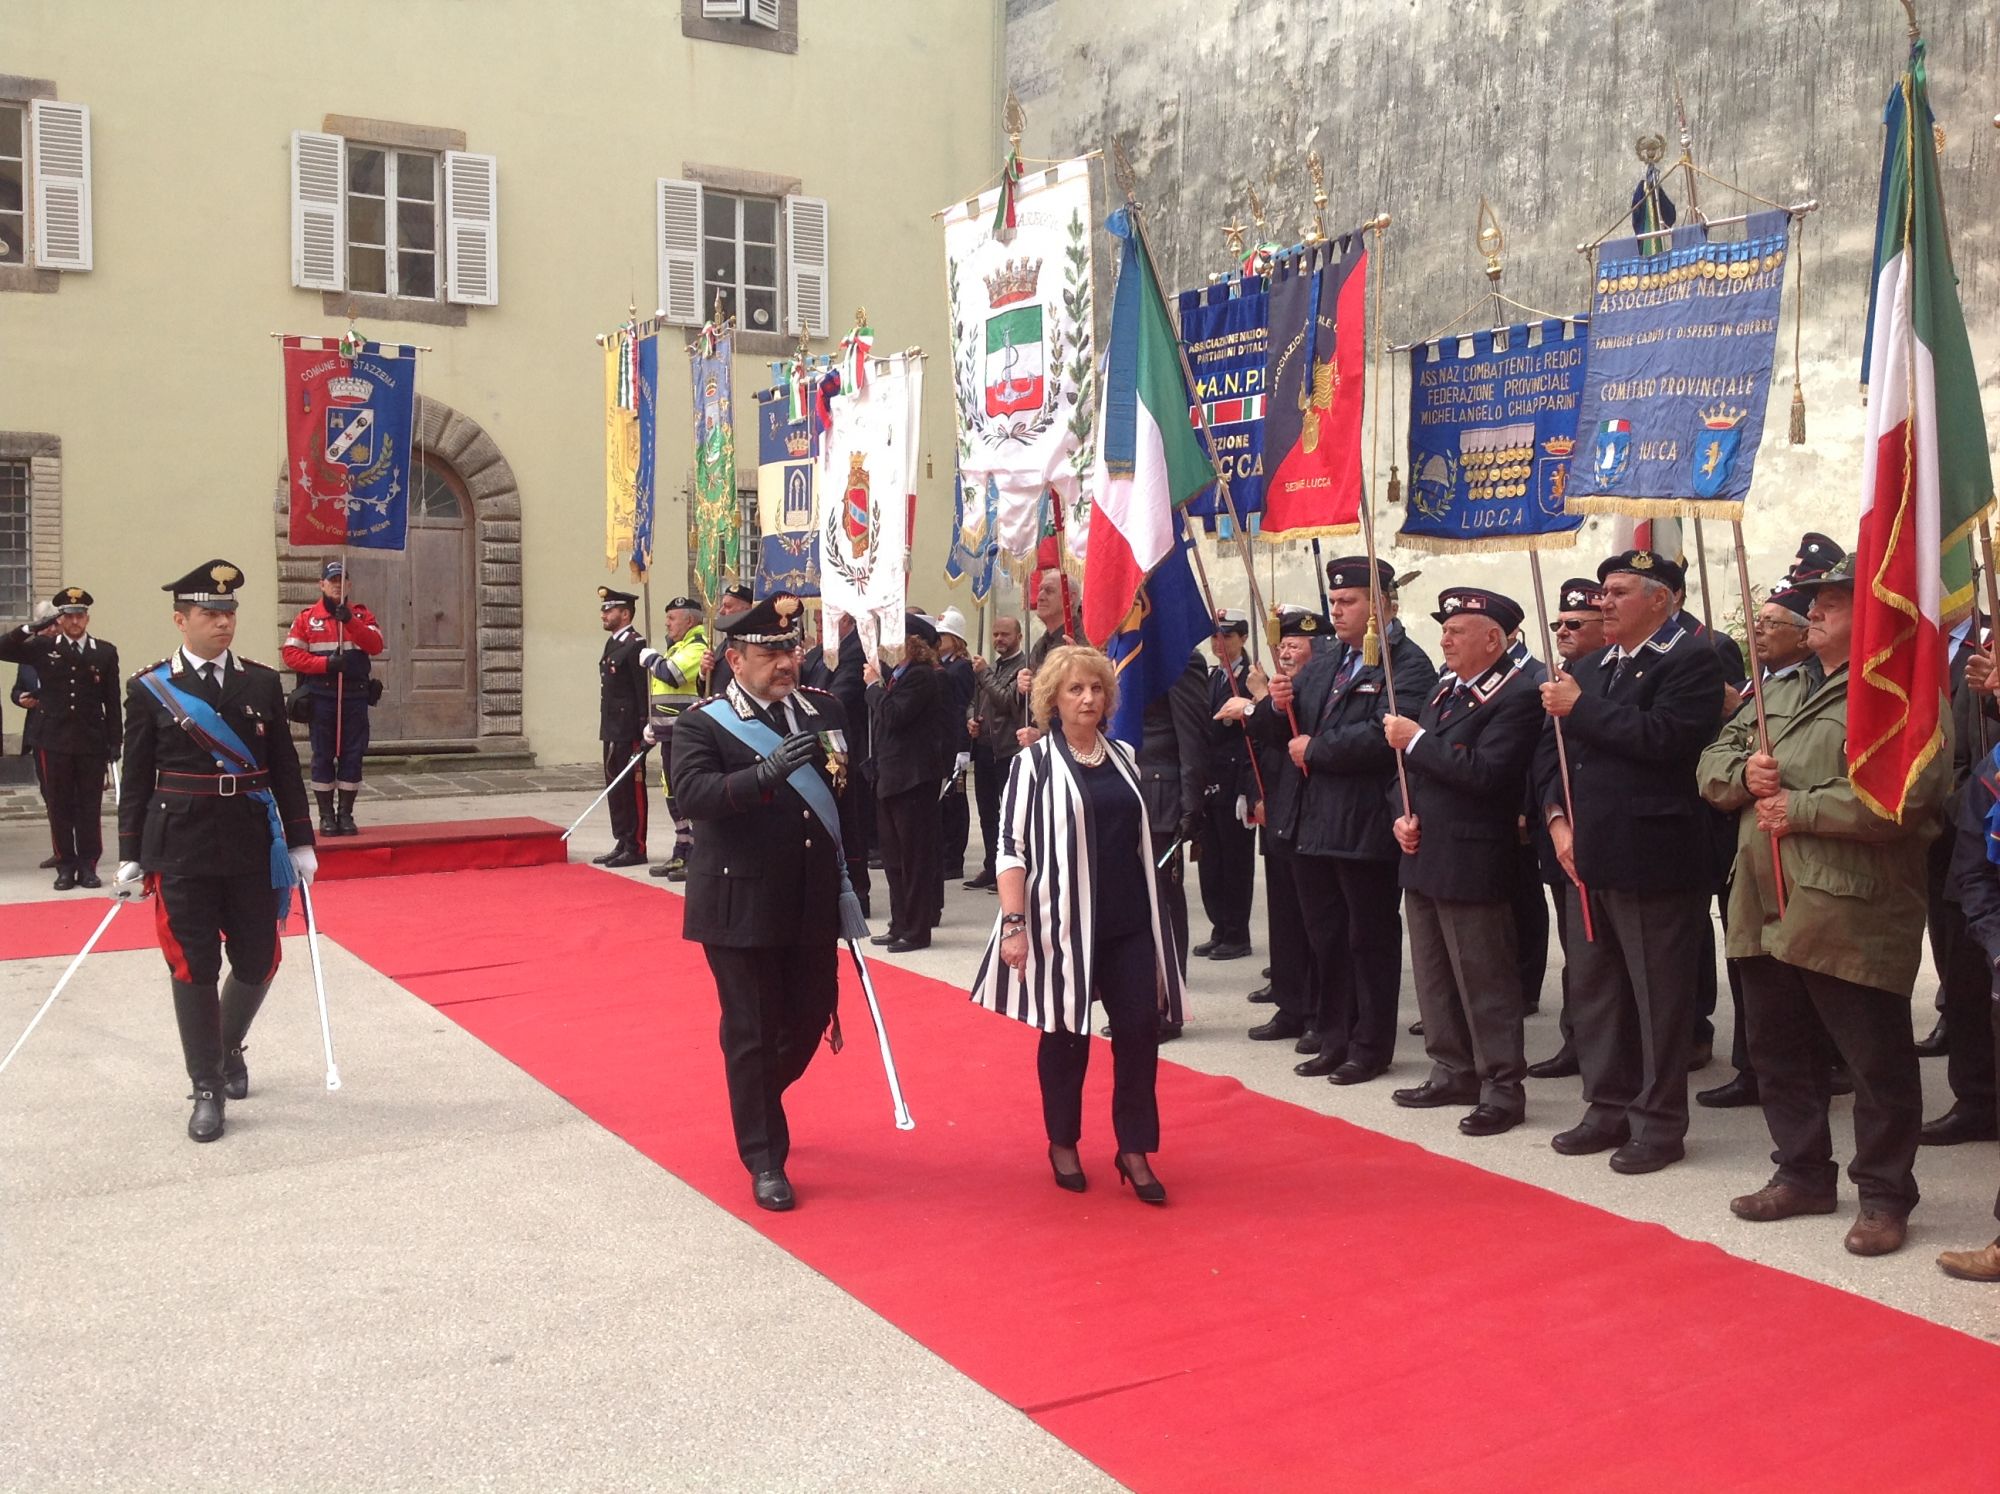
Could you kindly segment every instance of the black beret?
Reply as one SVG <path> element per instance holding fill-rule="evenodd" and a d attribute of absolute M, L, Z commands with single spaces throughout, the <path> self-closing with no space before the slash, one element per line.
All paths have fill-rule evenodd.
<path fill-rule="evenodd" d="M 1558 589 L 1558 612 L 1590 611 L 1597 612 L 1601 606 L 1603 588 L 1599 582 L 1585 578 L 1572 578 L 1562 582 Z"/>
<path fill-rule="evenodd" d="M 1518 603 L 1500 593 L 1478 588 L 1454 587 L 1440 591 L 1439 609 L 1432 617 L 1441 624 L 1451 617 L 1470 614 L 1488 617 L 1506 633 L 1511 633 L 1520 626 L 1524 614 Z"/>
<path fill-rule="evenodd" d="M 1599 565 L 1597 575 L 1601 583 L 1614 574 L 1629 573 L 1658 582 L 1672 590 L 1683 590 L 1685 583 L 1685 570 L 1680 564 L 1651 551 L 1635 549 L 1610 557 Z"/>
<path fill-rule="evenodd" d="M 1348 556 L 1329 561 L 1326 567 L 1329 589 L 1369 589 L 1369 560 L 1364 556 Z M 1375 567 L 1381 590 L 1385 595 L 1394 596 L 1397 588 L 1396 573 L 1388 562 L 1378 559 Z"/>

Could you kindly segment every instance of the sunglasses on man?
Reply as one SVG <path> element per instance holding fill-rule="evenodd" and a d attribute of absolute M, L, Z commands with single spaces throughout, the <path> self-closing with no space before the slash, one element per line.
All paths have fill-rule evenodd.
<path fill-rule="evenodd" d="M 1559 633 L 1579 630 L 1588 625 L 1591 619 L 1581 619 L 1559 618 L 1549 624 L 1552 633 Z"/>

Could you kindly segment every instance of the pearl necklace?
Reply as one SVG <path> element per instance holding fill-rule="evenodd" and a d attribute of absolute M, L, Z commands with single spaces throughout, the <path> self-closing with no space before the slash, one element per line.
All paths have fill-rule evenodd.
<path fill-rule="evenodd" d="M 1096 767 L 1104 762 L 1108 749 L 1107 740 L 1100 734 L 1089 751 L 1079 751 L 1072 748 L 1072 754 L 1079 765 L 1087 767 Z"/>

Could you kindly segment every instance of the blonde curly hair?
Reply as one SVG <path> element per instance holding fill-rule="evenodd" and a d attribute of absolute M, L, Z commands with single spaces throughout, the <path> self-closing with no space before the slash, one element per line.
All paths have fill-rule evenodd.
<path fill-rule="evenodd" d="M 1054 648 L 1033 675 L 1030 698 L 1030 711 L 1034 723 L 1046 732 L 1057 722 L 1056 698 L 1072 675 L 1081 672 L 1095 676 L 1105 688 L 1101 722 L 1108 723 L 1116 708 L 1118 685 L 1116 673 L 1108 658 L 1098 649 L 1084 645 L 1072 644 Z"/>

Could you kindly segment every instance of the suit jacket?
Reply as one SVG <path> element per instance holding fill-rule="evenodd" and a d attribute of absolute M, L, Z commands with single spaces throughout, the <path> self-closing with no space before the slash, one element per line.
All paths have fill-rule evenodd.
<path fill-rule="evenodd" d="M 648 718 L 649 674 L 640 661 L 640 653 L 646 646 L 644 637 L 630 625 L 608 637 L 600 661 L 600 738 L 601 742 L 639 743 Z"/>
<path fill-rule="evenodd" d="M 867 688 L 875 769 L 875 785 L 878 796 L 896 795 L 929 783 L 934 789 L 948 770 L 951 705 L 945 683 L 934 665 L 921 661 L 910 661 Z"/>
<path fill-rule="evenodd" d="M 958 656 L 948 659 L 941 659 L 939 667 L 950 713 L 947 724 L 949 754 L 954 760 L 958 753 L 970 751 L 971 741 L 967 728 L 976 693 L 976 677 L 969 658 Z"/>
<path fill-rule="evenodd" d="M 34 666 L 25 662 L 17 666 L 15 678 L 9 697 L 22 710 L 21 749 L 23 754 L 31 753 L 38 748 L 40 735 L 40 707 L 25 704 L 24 697 L 39 698 L 40 681 Z"/>
<path fill-rule="evenodd" d="M 1712 823 L 1696 788 L 1696 762 L 1721 725 L 1724 694 L 1723 664 L 1713 648 L 1705 647 L 1671 621 L 1618 668 L 1619 650 L 1610 646 L 1578 659 L 1570 671 L 1583 693 L 1563 725 L 1570 769 L 1576 870 L 1592 890 L 1640 892 L 1713 891 Z M 1543 786 L 1542 818 L 1563 812 L 1555 761 L 1554 733 L 1548 732 L 1537 747 L 1536 782 Z"/>
<path fill-rule="evenodd" d="M 1404 752 L 1412 809 L 1419 822 L 1420 849 L 1399 859 L 1400 885 L 1444 901 L 1499 902 L 1510 899 L 1520 873 L 1518 822 L 1529 770 L 1544 717 L 1535 681 L 1505 654 L 1490 668 L 1460 691 L 1455 675 L 1445 675 L 1416 718 L 1423 732 Z M 1400 813 L 1400 802 L 1391 800 L 1391 813 Z"/>
<path fill-rule="evenodd" d="M 1394 840 L 1388 794 L 1395 780 L 1395 756 L 1380 727 L 1389 708 L 1384 667 L 1358 664 L 1344 680 L 1340 675 L 1349 650 L 1335 648 L 1318 655 L 1294 677 L 1295 712 L 1300 732 L 1313 738 L 1306 752 L 1307 773 L 1302 775 L 1286 751 L 1282 773 L 1266 786 L 1271 798 L 1270 827 L 1297 854 L 1394 861 L 1401 853 Z M 1398 703 L 1406 712 L 1435 689 L 1437 674 L 1432 662 L 1397 623 L 1391 623 L 1387 643 L 1395 670 Z M 1253 732 L 1282 750 L 1292 735 L 1289 718 L 1267 699 L 1252 713 Z"/>
<path fill-rule="evenodd" d="M 747 720 L 758 714 L 754 702 L 733 682 L 716 705 L 694 709 L 678 718 L 673 736 L 671 774 L 677 808 L 694 823 L 683 917 L 683 936 L 705 944 L 751 948 L 835 942 L 838 937 L 839 858 L 835 838 L 789 782 L 761 793 L 753 775 L 761 755 L 711 718 L 711 710 L 731 710 Z M 849 791 L 844 712 L 835 696 L 804 687 L 789 696 L 804 728 L 821 733 L 831 752 L 816 768 L 839 800 Z"/>
<path fill-rule="evenodd" d="M 136 674 L 127 688 L 121 791 L 118 806 L 120 862 L 139 862 L 148 873 L 219 877 L 267 869 L 271 839 L 266 809 L 248 796 L 199 796 L 156 792 L 162 771 L 218 777 L 218 764 L 175 723 L 173 716 Z M 288 847 L 312 846 L 315 842 L 296 748 L 284 708 L 284 686 L 278 671 L 233 654 L 217 698 L 210 702 L 267 772 Z M 168 663 L 175 683 L 192 688 L 179 650 Z"/>
<path fill-rule="evenodd" d="M 1740 685 L 1748 676 L 1742 651 L 1733 636 L 1710 627 L 1690 613 L 1684 611 L 1678 615 L 1680 623 L 1696 640 L 1705 644 L 1716 653 L 1721 665 L 1725 684 Z"/>
<path fill-rule="evenodd" d="M 1149 703 L 1143 714 L 1142 737 L 1136 758 L 1141 791 L 1155 838 L 1170 843 L 1181 825 L 1196 816 L 1202 808 L 1207 775 L 1208 679 L 1200 654 L 1191 654 L 1187 666 L 1167 693 Z"/>
<path fill-rule="evenodd" d="M 1248 694 L 1249 661 L 1245 657 L 1229 672 L 1220 663 L 1208 669 L 1208 720 L 1203 724 L 1207 746 L 1207 784 L 1226 805 L 1233 805 L 1239 794 L 1256 798 L 1254 780 L 1249 767 L 1250 741 L 1243 723 L 1215 721 L 1214 715 L 1233 695 Z"/>
<path fill-rule="evenodd" d="M 109 759 L 118 756 L 123 738 L 120 696 L 122 681 L 117 650 L 112 644 L 88 634 L 75 646 L 57 632 L 41 637 L 26 627 L 0 634 L 0 660 L 33 666 L 40 681 L 38 747 L 50 752 Z"/>

